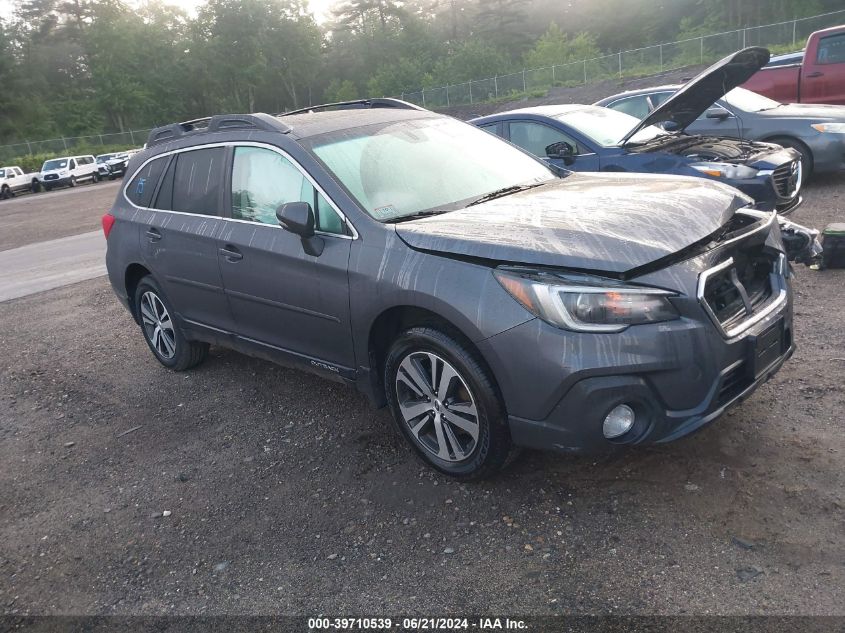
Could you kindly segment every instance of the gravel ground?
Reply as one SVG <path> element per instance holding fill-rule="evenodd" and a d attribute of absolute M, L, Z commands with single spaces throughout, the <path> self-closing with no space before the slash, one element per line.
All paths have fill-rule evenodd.
<path fill-rule="evenodd" d="M 81 184 L 76 187 L 35 194 L 19 194 L 13 199 L 0 201 L 0 251 L 38 242 L 84 233 L 99 228 L 101 216 L 110 209 L 116 197 L 121 181 L 93 184 Z"/>
<path fill-rule="evenodd" d="M 699 434 L 670 445 L 590 459 L 529 452 L 493 481 L 460 485 L 433 473 L 417 462 L 392 430 L 386 411 L 371 411 L 363 397 L 340 385 L 215 347 L 205 365 L 187 374 L 170 374 L 153 360 L 132 320 L 114 298 L 104 278 L 0 304 L 0 606 L 4 614 L 448 614 L 461 613 L 560 614 L 579 613 L 672 614 L 845 614 L 845 438 L 842 413 L 845 402 L 845 271 L 814 272 L 802 267 L 796 273 L 796 356 L 753 397 Z M 794 220 L 819 227 L 842 218 L 845 177 L 816 180 Z M 70 207 L 85 199 L 93 215 L 75 222 L 96 222 L 104 207 L 72 192 L 38 197 Z"/>

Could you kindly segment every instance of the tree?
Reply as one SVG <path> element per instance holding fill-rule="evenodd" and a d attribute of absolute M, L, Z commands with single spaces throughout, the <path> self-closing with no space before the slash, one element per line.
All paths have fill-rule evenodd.
<path fill-rule="evenodd" d="M 540 68 L 598 57 L 601 53 L 595 41 L 595 37 L 587 33 L 581 33 L 571 39 L 553 22 L 544 35 L 540 38 L 532 49 L 525 54 L 524 60 L 526 68 Z"/>

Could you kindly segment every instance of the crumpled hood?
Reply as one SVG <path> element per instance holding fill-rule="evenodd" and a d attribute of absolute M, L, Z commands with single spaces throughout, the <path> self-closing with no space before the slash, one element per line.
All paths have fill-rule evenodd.
<path fill-rule="evenodd" d="M 416 249 L 507 263 L 549 266 L 574 269 L 623 273 L 672 254 L 714 233 L 728 221 L 737 209 L 753 201 L 731 187 L 698 178 L 636 174 L 572 174 L 559 181 L 464 209 L 397 224 L 396 232 L 404 242 Z"/>
<path fill-rule="evenodd" d="M 682 131 L 729 91 L 745 82 L 770 60 L 769 50 L 761 47 L 749 47 L 729 55 L 706 69 L 689 81 L 669 98 L 643 118 L 622 140 L 623 145 L 639 131 L 651 125 L 674 123 L 676 131 Z"/>

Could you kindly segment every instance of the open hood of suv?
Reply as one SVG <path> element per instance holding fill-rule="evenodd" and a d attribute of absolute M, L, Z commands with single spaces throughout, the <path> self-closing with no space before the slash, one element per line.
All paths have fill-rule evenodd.
<path fill-rule="evenodd" d="M 400 238 L 414 249 L 506 263 L 545 266 L 621 274 L 675 253 L 713 234 L 729 220 L 737 209 L 752 203 L 750 199 L 731 187 L 699 178 L 637 174 L 572 174 L 561 180 L 464 209 L 397 224 L 396 231 Z"/>
<path fill-rule="evenodd" d="M 621 145 L 627 143 L 637 132 L 651 125 L 673 123 L 676 131 L 682 131 L 729 91 L 745 82 L 769 61 L 770 55 L 768 49 L 760 47 L 749 47 L 727 56 L 703 71 L 645 117 L 623 138 Z"/>

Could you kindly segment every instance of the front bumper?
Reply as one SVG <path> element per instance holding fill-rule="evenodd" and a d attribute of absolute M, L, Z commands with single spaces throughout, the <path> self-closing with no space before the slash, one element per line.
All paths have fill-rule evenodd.
<path fill-rule="evenodd" d="M 53 179 L 42 179 L 42 186 L 49 188 L 64 187 L 70 184 L 71 176 L 63 176 Z"/>
<path fill-rule="evenodd" d="M 735 328 L 720 328 L 698 298 L 697 285 L 729 252 L 672 266 L 641 280 L 650 285 L 669 287 L 670 280 L 680 284 L 682 294 L 674 301 L 681 317 L 675 321 L 635 326 L 616 334 L 569 332 L 535 319 L 478 343 L 498 382 L 509 417 L 511 435 L 517 446 L 574 453 L 604 452 L 620 446 L 660 443 L 681 438 L 715 420 L 728 408 L 745 399 L 778 370 L 794 351 L 791 283 L 782 257 L 778 261 L 780 274 L 771 299 Z M 637 417 L 633 429 L 618 439 L 606 440 L 602 429 L 605 416 L 620 403 L 630 406 Z M 779 243 L 777 230 L 766 236 L 766 245 Z"/>

